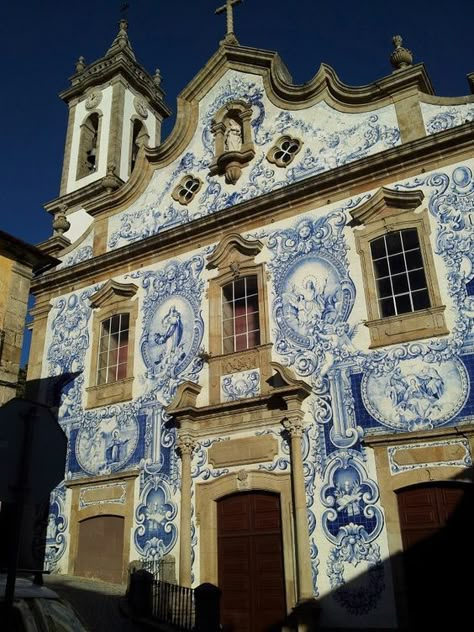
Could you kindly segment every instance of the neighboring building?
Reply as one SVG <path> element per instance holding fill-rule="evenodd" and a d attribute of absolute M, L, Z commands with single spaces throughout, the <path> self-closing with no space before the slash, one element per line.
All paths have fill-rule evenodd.
<path fill-rule="evenodd" d="M 57 262 L 53 258 L 46 255 L 40 250 L 0 230 L 0 406 L 16 396 L 20 368 L 20 364 L 31 279 L 34 271 L 38 271 Z"/>
<path fill-rule="evenodd" d="M 469 385 L 474 376 L 474 97 L 436 97 L 423 64 L 412 65 L 411 53 L 394 37 L 393 73 L 364 87 L 348 87 L 324 64 L 309 83 L 297 87 L 277 54 L 239 45 L 231 29 L 210 61 L 179 96 L 176 127 L 161 144 L 161 120 L 169 114 L 158 81 L 137 64 L 122 20 L 119 33 L 105 57 L 87 66 L 80 59 L 70 87 L 61 94 L 70 110 L 60 197 L 45 207 L 54 217 L 55 235 L 41 246 L 63 262 L 34 281 L 35 306 L 29 380 L 72 373 L 76 378 L 64 387 L 58 417 L 70 440 L 65 481 L 51 496 L 46 564 L 55 571 L 122 581 L 131 560 L 175 556 L 179 584 L 215 583 L 223 589 L 223 623 L 234 622 L 235 630 L 257 629 L 290 611 L 298 600 L 319 596 L 323 623 L 334 627 L 393 628 L 404 616 L 405 587 L 395 555 L 419 537 L 419 507 L 425 507 L 424 534 L 436 531 L 462 495 L 472 461 L 474 404 Z"/>

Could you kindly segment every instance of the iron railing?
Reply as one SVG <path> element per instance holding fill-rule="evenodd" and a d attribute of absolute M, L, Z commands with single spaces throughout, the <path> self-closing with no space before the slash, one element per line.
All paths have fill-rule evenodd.
<path fill-rule="evenodd" d="M 153 607 L 152 611 L 153 617 L 162 622 L 168 623 L 174 626 L 177 630 L 184 631 L 192 631 L 194 624 L 194 593 L 193 589 L 157 580 L 153 582 Z"/>
<path fill-rule="evenodd" d="M 141 568 L 149 572 L 154 576 L 155 580 L 158 580 L 160 575 L 160 569 L 161 559 L 155 560 L 145 560 L 141 559 L 140 564 Z"/>

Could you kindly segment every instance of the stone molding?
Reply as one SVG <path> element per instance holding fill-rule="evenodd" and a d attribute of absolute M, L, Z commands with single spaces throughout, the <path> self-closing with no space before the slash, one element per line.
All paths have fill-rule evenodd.
<path fill-rule="evenodd" d="M 224 237 L 228 229 L 245 231 L 255 227 L 325 205 L 347 197 L 354 191 L 361 193 L 376 187 L 389 179 L 398 180 L 455 162 L 471 155 L 474 136 L 474 123 L 467 123 L 432 136 L 422 138 L 415 141 L 317 175 L 279 190 L 241 203 L 229 208 L 223 213 L 216 213 L 158 234 L 119 249 L 96 256 L 93 260 L 80 263 L 75 266 L 44 275 L 33 280 L 32 287 L 35 293 L 47 291 L 54 288 L 55 295 L 61 295 L 72 283 L 77 287 L 85 287 L 90 281 L 91 274 L 95 274 L 97 281 L 130 270 L 132 266 L 165 259 L 190 249 L 215 242 L 217 238 Z M 132 202 L 127 197 L 131 192 L 129 185 L 134 176 L 146 179 L 140 165 L 134 171 L 130 180 L 116 193 L 106 196 L 108 202 L 103 206 L 87 207 L 89 214 L 98 214 L 106 210 L 113 214 L 120 209 L 113 205 L 118 202 L 116 195 L 120 195 L 120 207 Z"/>
<path fill-rule="evenodd" d="M 271 462 L 278 453 L 278 442 L 275 436 L 269 435 L 257 436 L 234 439 L 226 441 L 214 443 L 208 450 L 208 461 L 215 468 L 231 467 L 241 465 L 265 462 Z"/>
<path fill-rule="evenodd" d="M 297 420 L 302 417 L 302 403 L 311 393 L 311 387 L 304 382 L 291 377 L 289 369 L 281 367 L 278 363 L 270 363 L 276 374 L 271 378 L 268 392 L 258 397 L 237 400 L 199 407 L 196 406 L 196 398 L 201 389 L 194 384 L 187 381 L 180 386 L 174 400 L 167 409 L 167 413 L 175 419 L 183 433 L 189 433 L 196 439 L 209 436 L 214 436 L 216 432 L 223 433 L 241 432 L 247 430 L 262 429 L 279 425 L 283 419 Z"/>

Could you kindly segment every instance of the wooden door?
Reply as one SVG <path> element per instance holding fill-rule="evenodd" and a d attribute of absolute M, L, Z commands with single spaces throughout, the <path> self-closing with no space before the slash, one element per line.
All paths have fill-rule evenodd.
<path fill-rule="evenodd" d="M 434 485 L 432 486 L 420 486 L 403 490 L 398 493 L 398 503 L 401 531 L 404 550 L 433 535 L 446 526 L 450 517 L 464 497 L 464 487 L 448 485 Z"/>
<path fill-rule="evenodd" d="M 403 549 L 402 558 L 404 573 L 399 589 L 405 595 L 410 629 L 417 630 L 440 629 L 463 629 L 470 616 L 471 584 L 465 577 L 466 569 L 471 569 L 474 562 L 469 538 L 474 528 L 472 485 L 448 484 L 427 485 L 401 490 L 398 494 L 398 501 Z"/>
<path fill-rule="evenodd" d="M 123 553 L 124 531 L 124 518 L 117 516 L 98 516 L 84 520 L 79 523 L 79 533 L 78 550 L 75 568 L 75 574 L 80 576 L 100 579 L 120 584 L 123 580 Z"/>
<path fill-rule="evenodd" d="M 218 564 L 219 586 L 222 590 L 221 609 L 221 621 L 227 632 L 265 632 L 270 626 L 284 619 L 286 611 L 280 504 L 279 495 L 262 492 L 237 493 L 218 502 Z"/>

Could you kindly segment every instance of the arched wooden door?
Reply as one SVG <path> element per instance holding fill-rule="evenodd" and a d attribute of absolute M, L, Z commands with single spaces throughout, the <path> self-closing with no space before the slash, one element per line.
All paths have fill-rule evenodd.
<path fill-rule="evenodd" d="M 279 495 L 265 492 L 236 493 L 218 501 L 218 568 L 219 586 L 222 590 L 221 607 L 221 622 L 227 632 L 264 632 L 272 625 L 283 619 L 286 614 L 285 587 L 282 542 L 280 500 Z"/>
<path fill-rule="evenodd" d="M 100 579 L 120 584 L 123 580 L 123 555 L 124 533 L 124 518 L 119 516 L 96 516 L 79 522 L 79 532 L 78 549 L 75 567 L 75 574 L 80 576 Z"/>

